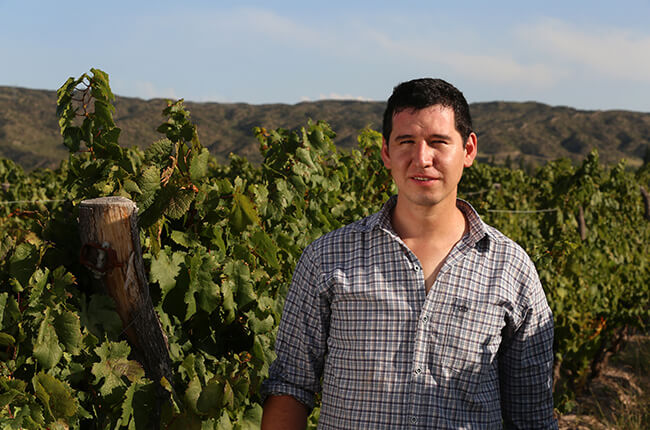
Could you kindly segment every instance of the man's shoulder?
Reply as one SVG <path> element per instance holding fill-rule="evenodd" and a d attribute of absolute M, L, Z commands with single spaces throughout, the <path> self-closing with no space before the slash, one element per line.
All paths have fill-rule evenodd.
<path fill-rule="evenodd" d="M 470 235 L 474 243 L 480 242 L 489 244 L 489 248 L 499 254 L 503 253 L 528 256 L 519 244 L 496 228 L 484 222 L 475 209 L 466 201 L 458 199 L 457 205 L 464 214 L 470 225 Z"/>
<path fill-rule="evenodd" d="M 502 259 L 516 265 L 523 263 L 528 264 L 532 263 L 529 255 L 521 245 L 506 235 L 496 228 L 490 225 L 484 223 L 485 229 L 491 241 L 492 251 Z"/>

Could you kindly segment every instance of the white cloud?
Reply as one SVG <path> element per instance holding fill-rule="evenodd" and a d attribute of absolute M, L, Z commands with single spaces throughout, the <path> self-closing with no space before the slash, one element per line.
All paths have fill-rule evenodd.
<path fill-rule="evenodd" d="M 455 75 L 461 75 L 476 81 L 500 84 L 524 83 L 531 87 L 546 88 L 551 86 L 561 78 L 563 73 L 541 62 L 536 61 L 531 64 L 517 59 L 512 49 L 507 48 L 507 55 L 500 52 L 491 52 L 483 47 L 478 40 L 471 43 L 447 44 L 436 43 L 430 40 L 412 40 L 400 41 L 394 40 L 384 33 L 370 32 L 366 34 L 378 44 L 377 50 L 388 56 L 400 59 L 399 61 L 418 64 L 421 68 L 426 67 L 435 70 L 444 67 L 451 71 Z"/>
<path fill-rule="evenodd" d="M 158 98 L 162 98 L 175 99 L 179 98 L 176 91 L 172 88 L 157 88 L 155 84 L 149 81 L 139 81 L 134 83 L 134 95 L 145 99 Z"/>
<path fill-rule="evenodd" d="M 193 23 L 190 31 L 196 36 L 196 42 L 204 46 L 219 45 L 232 45 L 239 46 L 247 42 L 259 43 L 270 42 L 276 43 L 281 42 L 288 45 L 311 45 L 321 43 L 326 35 L 300 22 L 281 15 L 271 10 L 257 7 L 240 7 L 232 9 L 220 9 L 198 14 L 194 12 L 187 12 L 183 16 L 183 21 Z M 169 22 L 180 19 L 176 16 L 170 16 L 166 18 Z M 325 37 L 326 41 L 330 37 Z"/>
<path fill-rule="evenodd" d="M 637 81 L 650 82 L 650 36 L 636 34 L 624 29 L 598 26 L 592 30 L 584 30 L 557 19 L 544 19 L 530 26 L 522 26 L 517 29 L 517 34 L 532 44 L 535 49 L 557 61 L 560 67 L 568 68 L 572 66 L 586 69 L 589 74 L 598 74 L 611 78 L 628 79 Z"/>

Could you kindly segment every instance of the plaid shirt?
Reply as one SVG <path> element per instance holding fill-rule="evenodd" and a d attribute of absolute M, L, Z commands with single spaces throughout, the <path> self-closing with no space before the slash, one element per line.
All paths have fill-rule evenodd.
<path fill-rule="evenodd" d="M 313 409 L 315 393 L 323 389 L 319 429 L 488 428 L 556 429 L 552 401 L 553 327 L 552 316 L 533 264 L 523 249 L 495 229 L 483 223 L 471 205 L 459 199 L 457 204 L 469 222 L 469 232 L 451 250 L 427 295 L 419 261 L 392 229 L 390 215 L 396 201 L 393 196 L 380 212 L 323 236 L 307 247 L 297 265 L 287 297 L 275 346 L 278 359 L 270 366 L 270 377 L 263 385 L 263 395 L 288 394 Z"/>

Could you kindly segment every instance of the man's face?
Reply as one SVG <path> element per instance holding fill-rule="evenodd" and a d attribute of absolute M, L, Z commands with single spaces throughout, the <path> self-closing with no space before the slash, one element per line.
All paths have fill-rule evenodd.
<path fill-rule="evenodd" d="M 477 143 L 476 135 L 472 132 L 464 147 L 461 135 L 455 127 L 454 113 L 451 108 L 435 105 L 419 110 L 406 110 L 396 113 L 393 117 L 393 125 L 389 142 L 383 142 L 381 155 L 386 168 L 390 170 L 399 192 L 399 196 L 403 203 L 418 206 L 435 206 L 443 202 L 455 202 L 457 187 L 464 168 L 471 166 L 476 155 Z"/>

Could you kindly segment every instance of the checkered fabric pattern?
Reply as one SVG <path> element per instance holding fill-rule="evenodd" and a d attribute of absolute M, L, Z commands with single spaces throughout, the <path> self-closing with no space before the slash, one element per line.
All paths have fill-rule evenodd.
<path fill-rule="evenodd" d="M 390 214 L 397 200 L 393 196 L 380 212 L 323 236 L 306 248 L 298 264 L 287 296 L 275 347 L 277 355 L 263 388 L 263 395 L 289 394 L 312 409 L 315 393 L 323 390 L 319 425 L 320 429 L 493 429 L 497 428 L 548 429 L 557 428 L 552 402 L 553 325 L 552 316 L 534 266 L 523 249 L 495 229 L 483 223 L 473 208 L 461 199 L 457 204 L 469 221 L 469 231 L 450 252 L 430 291 L 426 294 L 420 262 L 391 228 Z"/>

